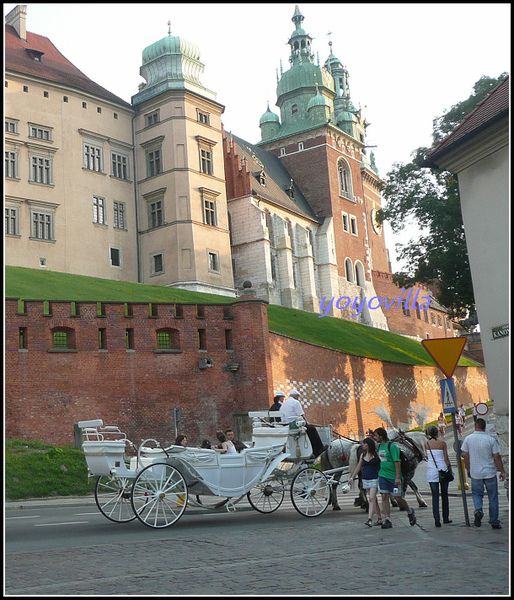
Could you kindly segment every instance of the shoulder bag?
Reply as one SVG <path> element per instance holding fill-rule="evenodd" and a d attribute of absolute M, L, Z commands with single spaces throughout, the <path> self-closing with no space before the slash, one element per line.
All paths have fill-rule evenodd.
<path fill-rule="evenodd" d="M 446 470 L 442 470 L 438 469 L 439 477 L 439 483 L 449 483 L 454 480 L 454 475 L 451 466 L 450 464 Z M 435 466 L 438 467 L 434 457 L 428 440 L 427 445 L 430 452 Z"/>

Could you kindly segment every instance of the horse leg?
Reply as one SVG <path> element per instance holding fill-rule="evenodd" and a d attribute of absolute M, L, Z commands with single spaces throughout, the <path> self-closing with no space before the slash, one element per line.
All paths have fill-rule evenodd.
<path fill-rule="evenodd" d="M 426 502 L 421 495 L 417 486 L 412 479 L 408 483 L 409 486 L 413 491 L 416 497 L 417 503 L 418 501 L 418 506 L 422 508 L 426 508 L 427 507 L 427 503 Z"/>

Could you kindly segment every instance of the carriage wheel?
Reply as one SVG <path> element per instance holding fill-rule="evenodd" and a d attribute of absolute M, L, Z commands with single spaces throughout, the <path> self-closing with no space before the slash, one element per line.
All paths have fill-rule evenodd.
<path fill-rule="evenodd" d="M 292 502 L 296 510 L 305 517 L 315 517 L 321 515 L 327 508 L 330 502 L 330 486 L 327 477 L 319 469 L 312 467 L 307 467 L 297 473 L 293 479 L 291 486 L 291 496 Z"/>
<path fill-rule="evenodd" d="M 162 528 L 169 527 L 179 519 L 186 509 L 188 498 L 188 490 L 184 477 L 175 467 L 162 463 L 155 463 L 148 466 L 139 473 L 134 482 L 132 489 L 131 501 L 133 510 L 137 517 L 144 525 L 154 528 Z"/>
<path fill-rule="evenodd" d="M 282 503 L 285 494 L 283 481 L 281 479 L 264 481 L 258 484 L 248 492 L 247 497 L 250 504 L 256 511 L 266 514 L 276 511 Z"/>
<path fill-rule="evenodd" d="M 130 522 L 136 518 L 130 502 L 132 481 L 126 478 L 119 478 L 115 476 L 99 476 L 95 486 L 95 500 L 99 509 L 104 516 L 112 521 L 120 523 Z"/>

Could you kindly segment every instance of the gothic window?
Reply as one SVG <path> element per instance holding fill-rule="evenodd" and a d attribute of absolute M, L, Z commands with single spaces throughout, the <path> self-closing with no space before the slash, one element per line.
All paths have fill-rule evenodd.
<path fill-rule="evenodd" d="M 345 259 L 345 275 L 348 282 L 354 283 L 353 267 L 352 262 L 350 258 Z"/>
<path fill-rule="evenodd" d="M 340 158 L 338 165 L 339 189 L 340 196 L 344 197 L 348 199 L 352 199 L 353 198 L 350 167 L 346 161 Z"/>
<path fill-rule="evenodd" d="M 356 281 L 357 285 L 364 288 L 365 284 L 364 267 L 360 261 L 356 261 L 355 265 Z"/>

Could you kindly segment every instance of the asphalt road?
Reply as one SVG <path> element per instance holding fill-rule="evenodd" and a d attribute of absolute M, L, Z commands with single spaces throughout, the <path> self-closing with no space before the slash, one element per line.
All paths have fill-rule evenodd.
<path fill-rule="evenodd" d="M 406 513 L 393 509 L 393 529 L 369 528 L 364 525 L 366 513 L 353 505 L 355 493 L 339 494 L 342 511 L 328 510 L 317 518 L 307 518 L 299 514 L 287 500 L 274 514 L 264 515 L 256 512 L 243 500 L 236 512 L 199 514 L 196 509 L 187 509 L 183 517 L 169 529 L 157 530 L 146 527 L 136 520 L 126 524 L 112 523 L 102 516 L 90 499 L 63 499 L 35 502 L 7 503 L 5 513 L 5 595 L 12 595 L 315 595 L 510 595 L 509 502 L 503 489 L 500 498 L 500 515 L 504 529 L 492 530 L 485 518 L 481 528 L 466 526 L 462 499 L 457 480 L 450 485 L 450 512 L 454 523 L 435 529 L 430 508 L 415 508 L 419 524 L 410 527 Z M 417 470 L 416 479 L 428 505 L 430 500 L 423 462 Z M 467 505 L 472 520 L 473 504 L 468 490 Z M 414 496 L 409 491 L 407 499 L 415 507 Z"/>

